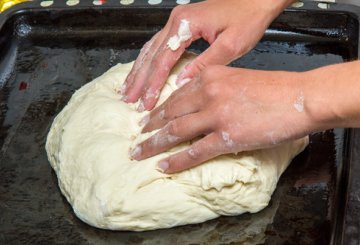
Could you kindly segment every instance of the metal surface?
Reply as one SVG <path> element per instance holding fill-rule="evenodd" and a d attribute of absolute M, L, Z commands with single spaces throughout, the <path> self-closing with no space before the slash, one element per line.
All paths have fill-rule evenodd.
<path fill-rule="evenodd" d="M 349 4 L 357 6 L 360 6 L 360 1 L 358 0 L 337 0 L 336 2 L 343 4 Z"/>
<path fill-rule="evenodd" d="M 13 6 L 20 3 L 25 2 L 30 0 L 0 0 L 0 13 Z"/>
<path fill-rule="evenodd" d="M 345 161 L 349 162 L 347 170 L 348 174 L 348 183 L 344 183 L 347 187 L 347 195 L 345 199 L 346 206 L 345 204 L 343 227 L 343 244 L 360 244 L 360 129 L 352 130 L 352 134 L 351 136 L 352 140 L 349 147 L 351 149 L 350 153 Z"/>
<path fill-rule="evenodd" d="M 88 226 L 76 218 L 57 186 L 57 180 L 47 160 L 44 145 L 49 128 L 54 117 L 63 107 L 77 88 L 96 77 L 118 62 L 127 62 L 135 59 L 141 47 L 166 21 L 170 7 L 159 7 L 145 8 L 139 5 L 131 7 L 113 7 L 91 8 L 87 6 L 65 9 L 56 3 L 52 8 L 26 8 L 18 11 L 6 12 L 5 18 L 0 20 L 0 126 L 0 244 L 21 243 L 120 244 L 262 244 L 340 244 L 345 237 L 345 244 L 355 244 L 359 231 L 359 226 L 357 218 L 360 214 L 354 194 L 347 192 L 347 187 L 356 188 L 356 183 L 348 182 L 348 177 L 356 178 L 356 149 L 347 146 L 359 146 L 353 139 L 360 136 L 347 130 L 338 129 L 312 135 L 309 147 L 293 161 L 281 178 L 269 207 L 256 214 L 247 214 L 236 217 L 224 217 L 201 224 L 147 232 L 117 232 L 101 230 Z M 250 68 L 270 70 L 281 69 L 295 71 L 303 71 L 328 64 L 357 59 L 358 55 L 359 26 L 356 10 L 340 6 L 329 11 L 319 11 L 315 5 L 307 4 L 302 10 L 289 9 L 276 20 L 256 48 L 244 57 L 236 61 L 231 65 Z M 201 40 L 190 47 L 192 51 L 200 52 L 208 46 Z M 345 201 L 349 196 L 355 205 L 349 207 Z M 347 216 L 350 207 L 352 222 Z"/>

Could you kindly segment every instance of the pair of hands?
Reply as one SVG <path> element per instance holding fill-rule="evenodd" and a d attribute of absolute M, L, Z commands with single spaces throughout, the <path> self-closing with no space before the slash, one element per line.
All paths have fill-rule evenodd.
<path fill-rule="evenodd" d="M 187 66 L 179 76 L 177 81 L 180 85 L 185 81 L 192 80 L 176 91 L 160 106 L 152 111 L 148 123 L 144 126 L 143 133 L 161 128 L 159 132 L 139 145 L 141 150 L 133 151 L 132 158 L 139 160 L 155 155 L 180 143 L 200 136 L 204 136 L 186 150 L 161 161 L 158 166 L 164 173 L 172 173 L 193 167 L 207 160 L 222 154 L 269 147 L 289 139 L 297 138 L 307 134 L 310 130 L 310 126 L 299 123 L 308 121 L 301 84 L 292 73 L 256 71 L 215 66 L 227 64 L 251 50 L 260 39 L 270 23 L 291 0 L 227 0 L 221 1 L 209 0 L 205 2 L 175 7 L 165 27 L 150 40 L 143 48 L 124 84 L 122 91 L 124 101 L 132 103 L 140 100 L 139 111 L 150 110 L 155 106 L 160 92 L 172 68 L 185 50 L 194 40 L 202 38 L 209 42 L 210 47 Z M 174 51 L 166 47 L 169 38 L 177 34 L 180 23 L 184 19 L 190 22 L 191 39 L 181 43 L 180 48 Z M 159 137 L 164 140 L 155 141 Z"/>

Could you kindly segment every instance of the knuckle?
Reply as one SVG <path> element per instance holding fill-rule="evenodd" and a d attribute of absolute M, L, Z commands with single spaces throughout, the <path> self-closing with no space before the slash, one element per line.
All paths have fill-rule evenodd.
<path fill-rule="evenodd" d="M 210 81 L 214 80 L 214 78 L 218 77 L 219 71 L 221 66 L 217 65 L 211 65 L 213 66 L 204 67 L 201 72 L 200 75 L 201 80 L 206 81 Z"/>
<path fill-rule="evenodd" d="M 171 15 L 174 21 L 176 22 L 178 21 L 179 23 L 181 19 L 183 19 L 185 11 L 186 6 L 180 5 L 177 6 L 172 10 Z"/>
<path fill-rule="evenodd" d="M 179 123 L 178 125 L 177 121 L 170 121 L 167 125 L 167 131 L 169 135 L 178 135 L 179 129 Z"/>
<path fill-rule="evenodd" d="M 203 89 L 206 96 L 211 98 L 215 98 L 215 97 L 219 96 L 222 90 L 222 87 L 220 83 L 214 82 L 208 82 L 203 85 Z"/>
<path fill-rule="evenodd" d="M 152 61 L 153 71 L 156 71 L 163 68 L 163 64 L 162 57 L 159 55 L 157 55 Z"/>
<path fill-rule="evenodd" d="M 234 148 L 236 145 L 236 144 L 233 138 L 233 135 L 226 131 L 221 131 L 218 136 L 221 140 L 223 144 L 223 145 L 222 149 L 224 147 L 226 149 L 230 149 L 230 150 Z"/>
<path fill-rule="evenodd" d="M 193 160 L 198 160 L 200 158 L 200 154 L 199 151 L 198 151 L 195 149 L 191 147 L 191 148 L 188 149 L 187 152 L 188 157 Z"/>
<path fill-rule="evenodd" d="M 231 38 L 227 38 L 220 41 L 222 42 L 219 43 L 220 49 L 221 49 L 223 54 L 230 57 L 236 57 L 238 55 L 239 51 L 237 47 L 236 42 L 232 41 L 235 40 Z"/>
<path fill-rule="evenodd" d="M 153 38 L 151 39 L 145 43 L 140 52 L 142 54 L 146 54 L 148 50 L 152 44 L 153 40 Z"/>
<path fill-rule="evenodd" d="M 151 70 L 152 74 L 155 74 L 162 77 L 158 80 L 156 84 L 160 84 L 162 85 L 166 80 L 167 76 L 170 71 L 171 67 L 167 57 L 166 56 L 165 52 L 161 51 L 158 51 L 158 52 L 154 57 L 152 61 L 152 68 Z"/>
<path fill-rule="evenodd" d="M 171 114 L 172 110 L 171 109 L 172 107 L 170 103 L 167 103 L 168 104 L 164 105 L 164 107 L 159 113 L 159 118 L 163 120 L 168 120 L 172 119 L 172 112 Z"/>
<path fill-rule="evenodd" d="M 206 67 L 206 63 L 201 59 L 195 59 L 194 62 L 191 63 L 191 67 L 187 68 L 187 72 L 191 73 L 193 78 L 194 77 L 197 75 L 200 75 L 200 77 L 203 71 Z"/>
<path fill-rule="evenodd" d="M 167 121 L 171 120 L 172 117 L 171 110 L 169 114 L 169 110 L 164 109 L 160 111 L 159 114 L 159 119 L 163 121 Z"/>

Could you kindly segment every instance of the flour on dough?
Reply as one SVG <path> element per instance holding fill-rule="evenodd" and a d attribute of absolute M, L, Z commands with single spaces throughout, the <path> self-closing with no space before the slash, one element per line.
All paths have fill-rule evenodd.
<path fill-rule="evenodd" d="M 138 113 L 136 104 L 127 104 L 121 101 L 118 92 L 133 64 L 117 64 L 101 76 L 76 91 L 67 105 L 55 118 L 47 138 L 46 149 L 50 163 L 57 175 L 60 188 L 62 192 L 72 206 L 75 213 L 81 220 L 93 226 L 105 229 L 142 231 L 202 222 L 223 215 L 237 215 L 247 212 L 255 213 L 267 206 L 280 176 L 293 158 L 305 148 L 308 143 L 308 137 L 268 149 L 220 156 L 197 167 L 174 175 L 166 175 L 156 170 L 157 162 L 173 153 L 184 149 L 189 143 L 182 144 L 166 152 L 139 162 L 129 159 L 129 149 L 150 135 L 141 135 L 139 122 L 148 112 Z M 175 83 L 176 76 L 189 61 L 193 59 L 193 55 L 186 54 L 173 70 L 161 94 L 159 103 L 163 102 L 177 87 Z"/>

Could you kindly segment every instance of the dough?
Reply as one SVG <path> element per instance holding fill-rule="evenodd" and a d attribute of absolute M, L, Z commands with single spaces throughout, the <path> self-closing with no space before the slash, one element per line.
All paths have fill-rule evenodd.
<path fill-rule="evenodd" d="M 118 91 L 134 63 L 116 65 L 104 74 L 75 92 L 70 101 L 54 120 L 47 138 L 46 149 L 50 163 L 57 175 L 60 188 L 62 192 L 72 206 L 75 213 L 81 220 L 95 227 L 114 230 L 127 230 L 142 231 L 202 222 L 223 215 L 237 215 L 247 212 L 257 212 L 267 206 L 280 176 L 294 157 L 308 145 L 308 137 L 268 149 L 220 156 L 200 166 L 178 174 L 166 175 L 156 170 L 156 165 L 159 160 L 190 145 L 185 143 L 166 152 L 140 162 L 129 160 L 129 149 L 151 134 L 141 135 L 138 123 L 147 113 L 136 113 L 137 104 L 127 104 L 121 101 Z M 175 83 L 176 76 L 194 56 L 186 54 L 173 70 L 160 96 L 160 103 L 166 99 L 177 87 Z"/>

